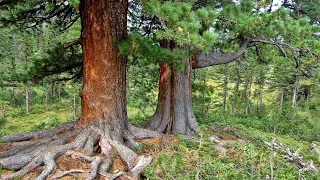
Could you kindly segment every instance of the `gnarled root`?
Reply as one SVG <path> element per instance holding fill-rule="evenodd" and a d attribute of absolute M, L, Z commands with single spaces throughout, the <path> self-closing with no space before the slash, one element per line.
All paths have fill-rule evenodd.
<path fill-rule="evenodd" d="M 64 154 L 76 158 L 80 158 L 91 164 L 90 174 L 86 179 L 94 179 L 99 174 L 111 179 L 121 176 L 127 177 L 129 179 L 138 179 L 139 175 L 145 167 L 151 163 L 151 157 L 139 156 L 124 144 L 131 146 L 136 146 L 139 144 L 134 140 L 144 138 L 149 138 L 161 135 L 150 130 L 146 130 L 129 125 L 128 129 L 123 130 L 121 133 L 115 133 L 111 131 L 110 125 L 89 125 L 85 128 L 82 128 L 73 122 L 59 126 L 53 130 L 27 133 L 21 133 L 18 135 L 9 135 L 0 139 L 8 141 L 0 146 L 9 145 L 14 147 L 4 152 L 0 153 L 0 165 L 5 168 L 18 171 L 11 174 L 1 175 L 0 179 L 11 179 L 18 176 L 22 177 L 31 171 L 43 165 L 45 169 L 38 175 L 37 180 L 44 180 L 57 169 L 56 158 Z M 108 171 L 112 164 L 112 157 L 115 150 L 127 166 L 130 172 L 122 172 L 115 174 L 109 174 Z M 78 169 L 63 172 L 58 175 L 50 177 L 56 179 L 74 173 L 83 173 L 88 171 Z M 97 151 L 101 152 L 106 157 L 98 156 Z"/>

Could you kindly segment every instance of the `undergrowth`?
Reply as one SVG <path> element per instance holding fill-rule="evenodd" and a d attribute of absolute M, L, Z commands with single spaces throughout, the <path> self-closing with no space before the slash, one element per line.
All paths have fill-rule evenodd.
<path fill-rule="evenodd" d="M 269 149 L 264 141 L 271 141 L 272 137 L 284 144 L 293 151 L 299 148 L 305 161 L 313 160 L 319 167 L 318 156 L 309 152 L 309 148 L 306 143 L 301 143 L 291 138 L 287 142 L 285 137 L 279 136 L 272 134 L 266 133 L 256 130 L 250 135 L 240 129 L 233 129 L 229 132 L 219 133 L 220 130 L 212 131 L 214 129 L 220 129 L 210 125 L 209 128 L 202 132 L 201 140 L 197 142 L 187 140 L 179 139 L 175 146 L 175 150 L 164 150 L 159 153 L 155 162 L 145 169 L 145 174 L 146 178 L 151 180 L 162 179 L 168 179 L 172 180 L 177 179 L 204 179 L 208 180 L 215 179 L 221 180 L 230 179 L 296 179 L 320 179 L 320 173 L 315 174 L 305 171 L 298 171 L 296 165 L 292 163 L 280 152 L 274 152 Z M 219 153 L 212 148 L 215 144 L 207 140 L 209 135 L 213 134 L 218 134 L 224 138 L 229 139 L 236 139 L 240 134 L 246 141 L 231 141 L 223 147 L 228 150 L 226 156 L 219 156 Z M 252 141 L 257 138 L 261 141 Z"/>

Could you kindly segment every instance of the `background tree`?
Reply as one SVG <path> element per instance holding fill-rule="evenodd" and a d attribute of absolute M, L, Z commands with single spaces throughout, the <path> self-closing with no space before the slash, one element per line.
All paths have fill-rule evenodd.
<path fill-rule="evenodd" d="M 162 2 L 158 1 L 146 2 L 142 1 L 144 11 L 151 17 L 156 17 L 159 23 L 155 23 L 157 27 L 161 26 L 160 29 L 155 28 L 154 36 L 159 42 L 160 47 L 168 49 L 177 54 L 177 49 L 183 50 L 182 46 L 186 45 L 190 48 L 191 54 L 195 53 L 199 49 L 208 49 L 206 45 L 202 45 L 202 38 L 207 39 L 206 43 L 213 42 L 213 37 L 205 37 L 210 35 L 210 28 L 217 34 L 219 39 L 216 44 L 216 48 L 211 50 L 208 54 L 199 54 L 194 57 L 192 67 L 195 68 L 201 68 L 213 65 L 229 63 L 241 57 L 249 47 L 262 47 L 261 43 L 266 47 L 273 49 L 273 52 L 282 54 L 286 57 L 296 61 L 299 65 L 299 61 L 296 56 L 298 54 L 306 54 L 312 60 L 313 53 L 303 44 L 300 49 L 294 47 L 300 38 L 305 39 L 305 44 L 312 36 L 313 26 L 304 27 L 308 20 L 304 19 L 296 21 L 288 16 L 288 12 L 283 9 L 279 9 L 276 11 L 264 11 L 263 9 L 271 8 L 272 4 L 262 4 L 249 1 L 241 1 L 241 3 L 229 2 L 215 2 L 215 8 L 220 9 L 218 15 L 209 9 L 203 8 L 203 6 L 210 5 L 202 1 L 190 3 L 194 6 L 200 9 L 193 9 L 186 3 L 179 6 L 172 2 Z M 149 124 L 149 128 L 162 132 L 182 134 L 193 134 L 197 128 L 197 124 L 191 106 L 191 96 L 187 94 L 191 91 L 191 75 L 191 55 L 189 54 L 188 60 L 177 61 L 172 59 L 164 64 L 160 68 L 158 104 L 157 109 Z M 183 62 L 185 67 L 183 71 L 184 75 L 174 78 L 174 72 L 181 73 L 175 70 L 175 66 L 174 62 Z M 134 47 L 130 50 L 127 50 L 127 54 L 138 52 L 135 45 L 131 46 L 127 44 L 127 48 Z M 302 34 L 298 32 L 289 30 L 293 27 L 299 27 Z M 238 51 L 234 53 L 227 53 L 231 51 L 236 51 L 238 44 L 240 44 Z M 302 71 L 307 71 L 300 66 L 296 67 Z M 294 35 L 296 39 L 292 39 L 288 34 Z M 187 17 L 194 17 L 194 19 L 190 19 L 186 22 Z M 211 20 L 217 16 L 217 22 Z M 312 43 L 306 46 L 311 46 L 316 45 Z M 187 22 L 193 22 L 192 26 Z M 182 8 L 187 8 L 182 12 Z M 151 60 L 153 57 L 148 56 Z"/>

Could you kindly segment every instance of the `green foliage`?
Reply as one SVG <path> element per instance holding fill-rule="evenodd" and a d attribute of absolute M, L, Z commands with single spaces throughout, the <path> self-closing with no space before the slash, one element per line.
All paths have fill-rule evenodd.
<path fill-rule="evenodd" d="M 61 124 L 61 123 L 58 118 L 54 117 L 55 118 L 52 118 L 46 121 L 47 122 L 42 122 L 35 124 L 31 126 L 31 131 L 37 131 L 51 129 L 60 124 Z"/>
<path fill-rule="evenodd" d="M 190 179 L 191 177 L 190 178 L 191 175 L 186 173 L 185 170 L 186 167 L 183 166 L 183 155 L 179 152 L 175 152 L 170 155 L 163 153 L 158 154 L 158 160 L 145 170 L 146 176 L 151 179 L 160 179 L 158 178 L 165 179 Z M 158 173 L 159 177 L 156 176 Z"/>
<path fill-rule="evenodd" d="M 215 11 L 209 8 L 200 8 L 195 11 L 193 9 L 194 1 L 179 2 L 163 1 L 154 0 L 152 1 L 142 1 L 143 7 L 145 12 L 150 16 L 157 16 L 161 22 L 164 27 L 165 31 L 159 29 L 156 33 L 156 39 L 160 40 L 164 39 L 171 40 L 182 46 L 185 45 L 189 45 L 192 50 L 200 49 L 206 51 L 208 51 L 210 47 L 215 41 L 216 37 L 213 32 L 208 29 L 212 26 L 213 22 L 216 17 Z"/>
<path fill-rule="evenodd" d="M 133 61 L 138 59 L 138 61 L 145 61 L 144 65 L 151 64 L 158 64 L 164 62 L 168 63 L 170 65 L 176 69 L 180 69 L 184 67 L 182 62 L 180 61 L 191 55 L 190 52 L 179 49 L 175 49 L 171 50 L 169 49 L 161 48 L 157 42 L 152 40 L 137 33 L 131 33 L 127 39 L 119 43 L 118 44 L 119 50 L 121 55 L 126 56 L 128 56 L 129 60 Z"/>
<path fill-rule="evenodd" d="M 217 130 L 222 126 L 206 126 L 205 131 L 211 134 L 207 134 L 203 131 L 199 131 L 200 141 L 192 141 L 180 139 L 173 147 L 173 151 L 164 149 L 158 155 L 156 161 L 144 170 L 147 179 L 197 179 L 195 178 L 204 179 L 263 179 L 271 177 L 271 167 L 273 167 L 273 176 L 282 179 L 296 179 L 299 175 L 296 165 L 287 160 L 281 151 L 273 152 L 267 146 L 264 142 L 270 142 L 272 138 L 278 138 L 281 143 L 292 151 L 296 151 L 299 147 L 304 161 L 313 160 L 318 160 L 314 157 L 309 155 L 309 144 L 305 142 L 299 142 L 291 138 L 281 136 L 277 136 L 260 131 L 247 128 L 234 128 L 229 132 Z M 226 156 L 219 156 L 217 151 L 213 150 L 214 144 L 206 139 L 212 134 L 212 130 L 225 140 L 226 144 L 222 146 L 228 150 Z M 315 174 L 304 171 L 299 174 L 307 179 L 317 179 L 320 174 L 315 172 Z M 246 139 L 245 142 L 235 140 L 239 137 Z M 256 141 L 256 139 L 261 139 L 261 141 Z"/>

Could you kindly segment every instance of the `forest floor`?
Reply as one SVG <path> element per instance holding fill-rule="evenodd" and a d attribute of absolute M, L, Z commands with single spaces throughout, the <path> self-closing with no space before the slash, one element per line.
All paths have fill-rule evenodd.
<path fill-rule="evenodd" d="M 187 140 L 186 137 L 167 135 L 163 135 L 159 137 L 150 139 L 145 139 L 140 141 L 140 146 L 133 150 L 140 155 L 148 155 L 152 156 L 153 160 L 152 164 L 143 171 L 141 179 L 218 179 L 283 179 L 295 179 L 299 178 L 306 179 L 320 179 L 320 173 L 312 173 L 306 170 L 302 170 L 297 163 L 287 158 L 285 153 L 278 149 L 269 149 L 267 143 L 274 140 L 294 152 L 300 148 L 300 154 L 303 155 L 303 161 L 308 162 L 312 161 L 318 170 L 320 166 L 320 154 L 319 143 L 317 143 L 314 150 L 310 150 L 311 143 L 296 140 L 287 136 L 281 136 L 252 129 L 242 129 L 224 126 L 212 125 L 204 126 L 199 132 L 197 138 Z M 66 171 L 74 170 L 78 173 L 72 173 L 59 179 L 73 180 L 74 179 L 84 179 L 89 175 L 90 169 L 90 163 L 80 159 L 75 159 L 62 155 L 57 159 L 58 169 L 48 178 L 51 179 L 56 175 Z M 113 159 L 113 164 L 109 172 L 116 173 L 127 170 L 125 164 L 120 157 L 115 156 Z M 22 177 L 16 179 L 33 179 L 43 170 L 39 168 Z M 0 173 L 5 174 L 13 172 L 2 169 Z M 11 148 L 3 146 L 0 152 Z M 101 174 L 97 179 L 105 179 Z"/>
<path fill-rule="evenodd" d="M 240 179 L 310 179 L 320 180 L 320 172 L 312 172 L 300 166 L 302 162 L 309 166 L 311 161 L 316 169 L 320 170 L 320 147 L 319 134 L 316 117 L 320 117 L 315 113 L 310 113 L 302 108 L 294 113 L 300 115 L 304 120 L 288 121 L 284 119 L 278 119 L 258 118 L 254 116 L 243 117 L 239 116 L 226 116 L 215 112 L 213 116 L 197 119 L 201 127 L 195 139 L 186 139 L 186 137 L 167 135 L 151 139 L 140 140 L 140 146 L 133 149 L 138 155 L 150 155 L 153 159 L 152 163 L 141 173 L 141 179 L 156 180 L 160 179 L 173 180 L 204 179 Z M 57 103 L 50 104 L 48 111 L 35 105 L 31 108 L 30 114 L 26 115 L 23 108 L 13 108 L 8 110 L 5 118 L 0 119 L 0 136 L 20 132 L 50 129 L 60 124 L 74 119 L 73 108 L 70 104 L 68 99 L 62 99 Z M 57 159 L 58 169 L 49 179 L 62 171 L 77 170 L 79 171 L 60 179 L 84 179 L 89 175 L 90 164 L 81 159 L 74 159 L 70 157 L 62 156 Z M 116 154 L 113 158 L 113 165 L 109 171 L 111 173 L 126 171 L 125 163 Z M 137 108 L 129 107 L 128 114 L 133 124 L 139 124 L 142 119 Z M 33 179 L 43 170 L 39 168 L 25 176 L 15 179 Z M 298 160 L 288 156 L 288 151 L 302 158 Z M 275 143 L 289 150 L 285 151 L 270 145 Z M 12 172 L 0 168 L 0 174 L 6 174 Z M 0 152 L 10 148 L 10 146 L 2 146 Z M 310 123 L 314 119 L 314 123 L 305 127 L 303 123 Z M 152 115 L 153 109 L 149 109 L 147 116 Z M 98 178 L 104 179 L 103 175 Z"/>

